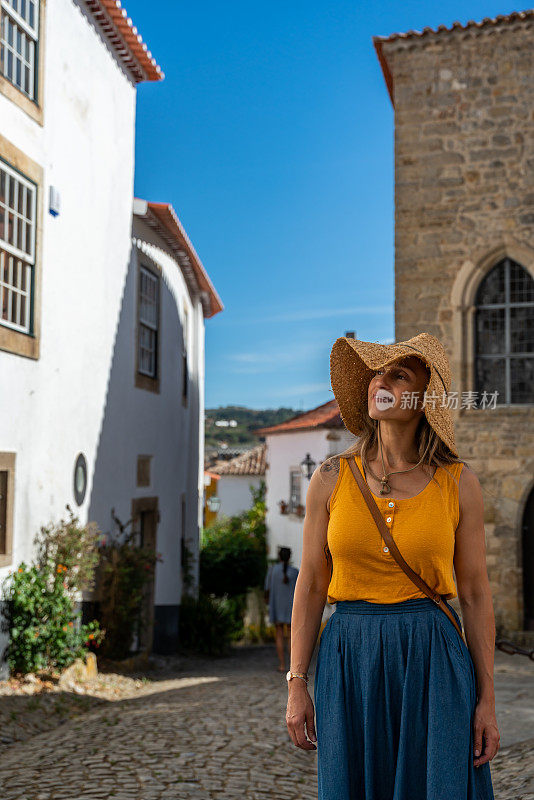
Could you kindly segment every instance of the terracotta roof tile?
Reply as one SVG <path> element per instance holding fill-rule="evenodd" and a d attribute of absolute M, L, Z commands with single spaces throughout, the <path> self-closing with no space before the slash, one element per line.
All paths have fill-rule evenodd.
<path fill-rule="evenodd" d="M 307 429 L 322 428 L 343 427 L 343 423 L 341 417 L 337 400 L 333 399 L 315 408 L 300 414 L 284 422 L 274 426 L 266 427 L 254 430 L 254 433 L 260 435 L 298 431 Z"/>
<path fill-rule="evenodd" d="M 212 472 L 213 471 L 208 470 L 204 470 L 204 475 L 205 475 L 215 480 L 219 480 L 221 476 Z"/>
<path fill-rule="evenodd" d="M 228 461 L 221 461 L 210 468 L 210 472 L 219 475 L 264 475 L 266 468 L 266 444 L 263 443 Z"/>
<path fill-rule="evenodd" d="M 513 12 L 507 15 L 498 15 L 493 18 L 486 17 L 479 22 L 470 19 L 465 25 L 455 20 L 449 29 L 444 25 L 439 25 L 436 29 L 426 26 L 422 31 L 412 30 L 402 33 L 398 32 L 385 36 L 374 36 L 373 41 L 392 103 L 394 106 L 393 87 L 393 79 L 382 48 L 385 43 L 394 42 L 400 40 L 412 40 L 416 42 L 422 40 L 434 39 L 443 35 L 454 35 L 459 31 L 470 33 L 486 32 L 501 26 L 517 22 L 522 22 L 534 19 L 534 8 L 519 12 Z"/>
<path fill-rule="evenodd" d="M 119 59 L 126 67 L 132 75 L 136 83 L 143 81 L 158 81 L 164 79 L 164 74 L 154 58 L 119 0 L 85 0 L 86 5 Z"/>

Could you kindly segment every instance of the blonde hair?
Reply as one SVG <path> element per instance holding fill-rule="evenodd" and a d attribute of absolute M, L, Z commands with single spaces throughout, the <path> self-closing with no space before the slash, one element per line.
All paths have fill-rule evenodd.
<path fill-rule="evenodd" d="M 469 466 L 465 461 L 455 456 L 448 447 L 441 439 L 429 423 L 424 413 L 415 432 L 415 442 L 419 457 L 418 460 L 423 459 L 422 464 L 431 467 L 445 466 L 456 463 L 462 463 Z M 347 458 L 356 454 L 360 456 L 366 474 L 370 471 L 367 456 L 373 450 L 379 451 L 378 432 L 378 420 L 371 418 L 367 413 L 363 418 L 363 429 L 356 442 L 340 453 L 330 456 L 330 458 Z M 447 470 L 448 474 L 459 485 L 453 475 Z M 434 475 L 431 480 L 435 481 Z"/>

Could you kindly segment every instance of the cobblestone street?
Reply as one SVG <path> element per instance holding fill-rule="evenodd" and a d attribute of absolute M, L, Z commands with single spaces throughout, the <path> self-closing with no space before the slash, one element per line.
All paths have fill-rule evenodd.
<path fill-rule="evenodd" d="M 42 719 L 33 734 L 26 732 L 20 741 L 5 739 L 0 766 L 1 800 L 86 800 L 104 798 L 119 800 L 248 800 L 299 800 L 316 797 L 316 751 L 303 752 L 291 743 L 285 723 L 287 689 L 284 675 L 277 672 L 274 646 L 236 648 L 230 657 L 212 660 L 187 658 L 163 660 L 155 671 L 147 673 L 148 681 L 137 681 L 129 696 L 107 701 L 100 697 L 82 698 L 85 703 L 72 714 L 50 723 L 51 712 L 41 711 Z M 534 663 L 521 656 L 508 656 L 496 651 L 496 682 L 502 747 L 491 764 L 496 800 L 534 800 L 534 750 L 533 725 Z M 24 726 L 25 714 L 38 714 L 35 697 L 0 697 L 2 732 L 15 712 L 16 725 Z M 17 713 L 10 704 L 17 703 Z"/>

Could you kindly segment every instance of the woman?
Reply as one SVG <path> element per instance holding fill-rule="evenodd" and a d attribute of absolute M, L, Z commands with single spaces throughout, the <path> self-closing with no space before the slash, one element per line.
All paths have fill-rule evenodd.
<path fill-rule="evenodd" d="M 288 637 L 288 645 L 290 641 L 291 612 L 298 573 L 298 569 L 290 565 L 291 549 L 287 547 L 279 547 L 279 560 L 267 573 L 264 586 L 265 600 L 269 607 L 269 614 L 270 622 L 275 625 L 275 642 L 279 662 L 278 671 L 285 673 L 284 632 L 285 625 L 289 626 Z M 289 660 L 292 653 L 289 649 Z"/>
<path fill-rule="evenodd" d="M 346 428 L 359 438 L 354 446 L 322 463 L 313 473 L 306 498 L 302 562 L 295 590 L 286 722 L 293 744 L 305 750 L 317 749 L 319 800 L 494 800 L 489 762 L 499 749 L 493 679 L 495 623 L 485 559 L 482 489 L 475 473 L 458 457 L 448 400 L 451 378 L 447 355 L 440 341 L 426 332 L 405 341 L 387 346 L 341 336 L 333 345 L 330 360 L 332 386 Z M 363 476 L 395 543 L 409 566 L 437 593 L 460 624 L 459 616 L 445 600 L 459 596 L 467 646 L 445 612 L 414 583 L 391 556 L 351 471 L 350 462 Z M 320 637 L 314 684 L 315 711 L 307 686 L 307 671 L 319 631 L 325 600 L 337 604 Z"/>

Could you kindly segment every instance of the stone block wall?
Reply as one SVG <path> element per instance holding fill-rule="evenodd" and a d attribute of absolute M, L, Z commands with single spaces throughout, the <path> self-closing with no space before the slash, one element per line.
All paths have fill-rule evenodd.
<path fill-rule="evenodd" d="M 471 29 L 456 29 L 382 42 L 382 55 L 392 76 L 395 117 L 395 332 L 399 341 L 425 330 L 439 337 L 447 348 L 454 377 L 452 389 L 460 393 L 474 389 L 473 350 L 474 295 L 483 276 L 505 255 L 517 261 L 534 277 L 534 59 L 532 18 Z M 487 560 L 498 629 L 504 633 L 523 628 L 523 591 L 521 553 L 523 510 L 534 485 L 534 396 L 531 404 L 486 410 L 463 409 L 455 413 L 456 436 L 461 456 L 477 473 L 484 491 Z"/>

